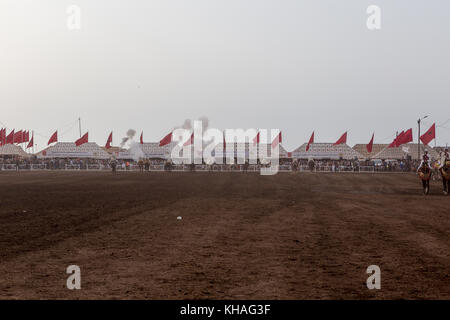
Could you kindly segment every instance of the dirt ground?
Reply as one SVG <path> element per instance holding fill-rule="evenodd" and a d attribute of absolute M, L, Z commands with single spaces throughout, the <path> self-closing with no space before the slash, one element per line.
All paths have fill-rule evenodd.
<path fill-rule="evenodd" d="M 0 299 L 309 299 L 450 299 L 450 196 L 442 195 L 440 182 L 433 182 L 430 196 L 422 195 L 420 180 L 413 174 L 337 174 L 283 173 L 273 176 L 262 176 L 252 173 L 120 173 L 114 176 L 109 172 L 41 172 L 11 173 L 0 172 Z M 73 264 L 81 268 L 81 290 L 67 290 L 66 285 L 66 267 Z M 381 270 L 381 290 L 368 290 L 366 285 L 368 265 L 378 265 Z"/>

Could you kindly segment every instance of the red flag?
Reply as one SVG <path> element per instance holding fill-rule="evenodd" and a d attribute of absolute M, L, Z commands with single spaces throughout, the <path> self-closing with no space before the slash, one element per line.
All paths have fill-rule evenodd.
<path fill-rule="evenodd" d="M 413 141 L 412 128 L 411 128 L 405 132 L 401 132 L 403 133 L 397 137 L 397 147 L 402 146 L 400 145 L 405 144 Z"/>
<path fill-rule="evenodd" d="M 23 142 L 29 142 L 29 131 L 25 131 L 23 137 Z"/>
<path fill-rule="evenodd" d="M 404 130 L 394 139 L 393 143 L 395 148 L 396 147 L 400 147 L 403 143 L 401 142 L 404 140 L 406 132 Z"/>
<path fill-rule="evenodd" d="M 88 143 L 88 132 L 85 134 L 79 139 L 75 141 L 75 144 L 77 147 L 82 145 L 83 144 Z"/>
<path fill-rule="evenodd" d="M 145 143 L 143 141 L 143 132 L 142 130 L 140 137 L 140 144 L 141 144 Z"/>
<path fill-rule="evenodd" d="M 48 142 L 48 145 L 52 144 L 50 143 L 58 142 L 58 138 L 57 131 L 55 131 L 53 135 L 50 138 Z"/>
<path fill-rule="evenodd" d="M 420 140 L 422 141 L 424 145 L 428 145 L 434 138 L 435 140 L 435 123 L 433 123 L 433 125 L 429 128 L 427 132 L 420 136 Z"/>
<path fill-rule="evenodd" d="M 346 144 L 347 140 L 347 132 L 346 132 L 332 145 L 336 146 L 334 145 Z"/>
<path fill-rule="evenodd" d="M 171 143 L 172 141 L 172 132 L 168 134 L 167 134 L 164 138 L 160 140 L 159 147 L 164 146 Z"/>
<path fill-rule="evenodd" d="M 399 147 L 399 140 L 401 140 L 403 135 L 406 133 L 403 131 L 398 135 L 397 135 L 388 147 L 388 148 L 392 148 L 396 147 L 395 148 Z"/>
<path fill-rule="evenodd" d="M 272 149 L 276 147 L 278 144 L 282 142 L 282 135 L 281 130 L 279 133 L 272 142 Z"/>
<path fill-rule="evenodd" d="M 391 143 L 392 144 L 389 144 L 388 148 L 391 148 L 398 147 L 397 142 L 399 137 L 404 134 L 403 130 L 402 133 L 395 138 Z"/>
<path fill-rule="evenodd" d="M 30 148 L 33 147 L 34 143 L 34 136 L 32 136 L 32 137 L 28 144 L 26 148 Z"/>
<path fill-rule="evenodd" d="M 17 143 L 18 144 L 23 143 L 23 131 L 21 130 L 17 132 L 14 135 L 13 139 L 13 143 Z"/>
<path fill-rule="evenodd" d="M 310 138 L 306 147 L 306 151 L 309 151 L 310 147 L 311 144 L 314 143 L 314 130 Z"/>
<path fill-rule="evenodd" d="M 374 140 L 374 134 L 373 134 L 371 139 L 369 143 L 369 144 L 366 145 L 366 150 L 367 148 L 368 153 L 372 153 L 373 144 Z"/>
<path fill-rule="evenodd" d="M 6 144 L 13 144 L 14 142 L 14 128 L 6 138 Z"/>
<path fill-rule="evenodd" d="M 192 133 L 190 139 L 187 140 L 183 145 L 183 146 L 187 146 L 193 144 L 194 140 L 194 133 Z"/>
<path fill-rule="evenodd" d="M 259 144 L 260 142 L 260 133 L 259 131 L 253 140 L 253 145 Z"/>
<path fill-rule="evenodd" d="M 112 132 L 111 132 L 107 140 L 105 147 L 106 149 L 110 149 L 111 148 L 112 140 Z"/>
<path fill-rule="evenodd" d="M 0 130 L 0 144 L 1 146 L 6 144 L 6 129 L 4 128 Z"/>

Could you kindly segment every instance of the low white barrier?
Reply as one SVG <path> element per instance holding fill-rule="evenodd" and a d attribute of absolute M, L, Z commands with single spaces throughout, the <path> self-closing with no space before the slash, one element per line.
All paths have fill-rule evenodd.
<path fill-rule="evenodd" d="M 5 171 L 17 171 L 17 166 L 14 164 L 3 164 L 2 166 L 2 170 Z"/>
<path fill-rule="evenodd" d="M 65 168 L 65 170 L 81 170 L 81 169 L 80 165 L 67 165 L 66 163 Z"/>
<path fill-rule="evenodd" d="M 359 172 L 364 172 L 362 173 L 367 172 L 371 173 L 375 172 L 375 167 L 371 166 L 360 166 L 359 168 Z"/>
<path fill-rule="evenodd" d="M 47 169 L 47 165 L 45 164 L 31 164 L 30 166 L 30 170 L 45 170 Z"/>

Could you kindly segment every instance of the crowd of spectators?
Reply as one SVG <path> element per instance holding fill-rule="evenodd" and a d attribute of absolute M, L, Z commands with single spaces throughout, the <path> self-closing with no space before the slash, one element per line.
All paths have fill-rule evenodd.
<path fill-rule="evenodd" d="M 74 159 L 67 158 L 53 159 L 39 159 L 35 157 L 26 158 L 14 157 L 0 157 L 0 170 L 25 170 L 36 169 L 59 170 L 109 170 L 113 160 L 118 170 L 139 170 L 143 171 L 160 170 L 166 169 L 166 160 L 162 159 L 142 159 L 138 161 L 126 160 Z M 402 160 L 372 160 L 360 161 L 356 159 L 352 160 L 327 160 L 323 159 L 319 160 L 307 159 L 280 159 L 280 170 L 285 171 L 307 171 L 320 172 L 324 171 L 333 172 L 358 172 L 362 171 L 377 172 L 408 172 L 415 171 L 419 165 L 418 161 L 406 159 Z M 261 164 L 255 165 L 248 164 L 236 165 L 221 165 L 215 164 L 211 166 L 205 164 L 193 166 L 184 165 L 190 170 L 214 170 L 218 171 L 235 170 L 248 170 L 252 171 L 259 170 Z M 173 166 L 172 170 L 183 168 L 183 166 Z"/>
<path fill-rule="evenodd" d="M 350 160 L 324 160 L 301 159 L 292 161 L 292 169 L 293 171 L 306 169 L 312 171 L 329 171 L 333 172 L 346 171 L 375 171 L 404 172 L 415 171 L 419 165 L 418 161 L 403 159 L 405 160 L 369 160 L 359 161 L 358 159 Z"/>

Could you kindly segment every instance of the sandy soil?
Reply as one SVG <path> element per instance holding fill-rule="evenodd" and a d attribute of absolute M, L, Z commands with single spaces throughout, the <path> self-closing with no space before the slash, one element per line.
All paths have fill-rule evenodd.
<path fill-rule="evenodd" d="M 430 196 L 421 195 L 421 183 L 414 174 L 295 174 L 285 173 L 270 177 L 249 173 L 128 173 L 90 172 L 10 173 L 0 172 L 0 299 L 93 299 L 331 299 L 376 299 L 397 298 L 416 299 L 431 298 L 450 299 L 450 197 L 442 196 L 440 183 L 433 182 Z M 81 267 L 81 290 L 67 290 L 66 285 L 66 267 L 72 263 Z M 368 290 L 366 286 L 366 267 L 374 264 L 381 268 L 381 290 Z"/>

